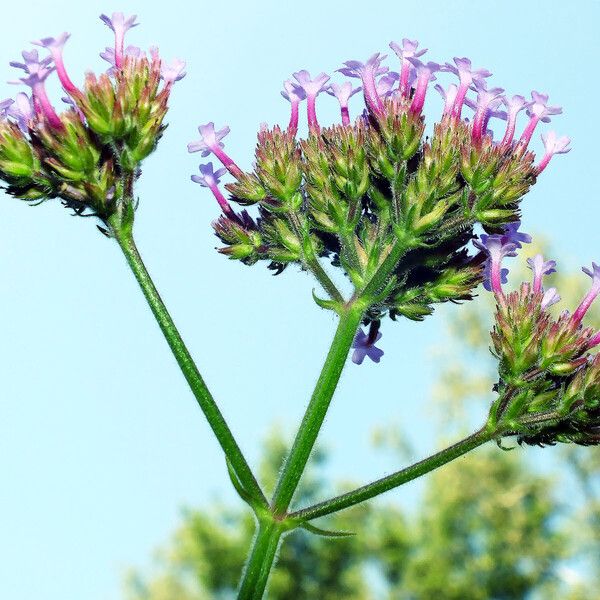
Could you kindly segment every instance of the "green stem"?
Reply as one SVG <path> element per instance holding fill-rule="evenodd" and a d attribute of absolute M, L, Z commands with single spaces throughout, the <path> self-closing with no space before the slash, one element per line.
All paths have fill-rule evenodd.
<path fill-rule="evenodd" d="M 341 375 L 348 353 L 362 317 L 363 310 L 355 304 L 349 304 L 341 314 L 337 330 L 319 378 L 289 455 L 284 465 L 273 497 L 272 506 L 275 515 L 284 515 L 289 506 L 316 440 Z"/>
<path fill-rule="evenodd" d="M 109 220 L 113 235 L 119 244 L 132 271 L 135 276 L 177 362 L 205 416 L 245 491 L 259 504 L 266 508 L 268 503 L 262 491 L 219 409 L 205 383 L 157 290 L 142 260 L 134 241 L 130 227 L 122 226 L 117 219 Z"/>
<path fill-rule="evenodd" d="M 276 553 L 283 530 L 279 522 L 272 521 L 259 522 L 258 528 L 248 560 L 246 564 L 238 592 L 238 600 L 261 600 L 265 591 L 271 570 L 275 559 Z"/>
<path fill-rule="evenodd" d="M 288 518 L 303 521 L 310 520 L 340 511 L 365 501 L 386 492 L 436 469 L 485 443 L 494 438 L 497 434 L 496 430 L 484 428 L 451 446 L 429 457 L 406 468 L 355 490 L 323 502 L 290 514 Z"/>
<path fill-rule="evenodd" d="M 375 273 L 371 278 L 363 290 L 360 292 L 360 296 L 367 299 L 376 294 L 386 283 L 390 275 L 396 267 L 400 259 L 411 245 L 406 239 L 398 239 Z"/>
<path fill-rule="evenodd" d="M 345 303 L 343 297 L 329 276 L 323 268 L 314 252 L 309 253 L 311 254 L 305 255 L 305 263 L 307 267 L 313 274 L 323 288 L 329 295 L 331 299 L 336 301 L 341 304 Z"/>

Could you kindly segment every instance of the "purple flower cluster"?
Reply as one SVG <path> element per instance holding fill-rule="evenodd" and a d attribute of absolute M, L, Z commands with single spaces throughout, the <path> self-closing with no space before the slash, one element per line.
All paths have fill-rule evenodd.
<path fill-rule="evenodd" d="M 12 117 L 23 131 L 29 128 L 35 119 L 43 120 L 56 129 L 61 129 L 63 125 L 47 94 L 45 83 L 48 77 L 55 71 L 64 90 L 69 96 L 64 100 L 76 109 L 78 99 L 82 97 L 82 92 L 73 82 L 67 73 L 63 56 L 64 47 L 71 35 L 65 32 L 57 37 L 45 37 L 32 43 L 47 50 L 49 55 L 41 59 L 37 50 L 22 51 L 23 61 L 11 61 L 10 65 L 25 72 L 24 76 L 11 83 L 24 84 L 31 88 L 31 98 L 23 93 L 19 93 L 14 103 L 10 102 L 10 108 L 1 114 L 2 118 Z M 123 13 L 117 12 L 110 17 L 104 14 L 99 17 L 115 34 L 115 46 L 108 48 L 100 55 L 112 65 L 109 74 L 113 75 L 124 66 L 126 57 L 140 58 L 146 55 L 140 48 L 133 46 L 124 47 L 125 32 L 138 25 L 135 15 L 126 18 Z M 185 62 L 177 58 L 171 64 L 161 64 L 161 75 L 166 87 L 185 77 Z M 153 59 L 158 59 L 157 49 L 151 49 L 150 53 Z"/>
<path fill-rule="evenodd" d="M 418 117 L 422 112 L 430 82 L 436 80 L 436 74 L 451 73 L 459 80 L 444 87 L 436 83 L 435 88 L 445 100 L 443 119 L 461 121 L 465 105 L 475 111 L 471 121 L 471 135 L 474 145 L 480 144 L 487 135 L 494 145 L 507 152 L 524 153 L 539 122 L 548 123 L 552 116 L 562 113 L 562 108 L 548 105 L 548 96 L 532 90 L 530 102 L 520 95 L 505 96 L 502 87 L 488 87 L 487 80 L 493 74 L 485 68 L 473 68 L 471 61 L 464 57 L 455 57 L 452 63 L 442 64 L 421 59 L 428 49 L 419 49 L 418 41 L 405 38 L 401 43 L 391 42 L 390 47 L 400 60 L 400 71 L 392 71 L 383 63 L 387 57 L 377 52 L 365 61 L 351 60 L 344 62 L 337 72 L 348 77 L 362 80 L 360 87 L 354 88 L 349 80 L 341 83 L 331 82 L 329 75 L 322 73 L 313 78 L 307 70 L 300 70 L 284 83 L 283 97 L 290 102 L 291 110 L 288 130 L 293 136 L 298 132 L 300 104 L 306 100 L 309 133 L 315 134 L 319 132 L 316 104 L 319 96 L 323 91 L 338 99 L 342 126 L 351 126 L 349 99 L 362 90 L 367 111 L 360 114 L 359 119 L 370 115 L 380 117 L 386 109 L 386 102 L 396 103 L 398 110 L 406 110 Z M 539 175 L 546 167 L 553 155 L 568 152 L 570 140 L 551 131 L 542 135 L 545 152 L 536 170 Z M 190 153 L 202 149 L 204 157 L 208 151 L 213 153 L 236 179 L 241 174 L 232 159 L 222 151 L 222 144 L 200 141 L 188 145 Z M 500 142 L 493 141 L 493 134 L 488 126 L 491 118 L 506 120 L 506 127 Z M 525 110 L 529 119 L 521 136 L 515 139 L 518 114 Z M 475 94 L 474 98 L 467 97 L 470 92 Z"/>

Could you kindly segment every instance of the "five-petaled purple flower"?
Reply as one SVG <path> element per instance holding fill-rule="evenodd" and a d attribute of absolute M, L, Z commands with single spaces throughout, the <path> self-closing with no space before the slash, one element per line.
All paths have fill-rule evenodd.
<path fill-rule="evenodd" d="M 161 64 L 161 77 L 164 81 L 166 85 L 171 85 L 175 82 L 179 81 L 184 78 L 186 74 L 185 70 L 186 62 L 181 59 L 176 58 L 171 61 L 171 63 Z"/>
<path fill-rule="evenodd" d="M 352 361 L 358 365 L 362 364 L 367 355 L 374 363 L 379 363 L 385 352 L 375 346 L 375 343 L 381 339 L 382 335 L 380 331 L 378 331 L 374 339 L 370 339 L 370 335 L 365 334 L 361 327 L 359 328 L 352 344 L 354 351 L 352 355 Z"/>
<path fill-rule="evenodd" d="M 215 131 L 214 122 L 210 122 L 199 126 L 198 130 L 201 136 L 200 140 L 188 143 L 188 151 L 191 153 L 201 151 L 201 156 L 205 157 L 212 153 L 219 159 L 224 166 L 234 177 L 238 178 L 242 173 L 241 169 L 234 162 L 223 150 L 224 144 L 221 140 L 230 132 L 230 128 L 226 126 L 219 131 Z"/>
<path fill-rule="evenodd" d="M 391 42 L 389 46 L 396 54 L 401 61 L 401 66 L 399 90 L 401 95 L 405 97 L 409 95 L 411 85 L 410 84 L 410 76 L 412 69 L 412 65 L 409 59 L 412 58 L 418 58 L 427 52 L 427 49 L 422 49 L 417 51 L 418 45 L 418 41 L 405 38 L 402 41 L 402 46 L 395 42 Z"/>
<path fill-rule="evenodd" d="M 23 133 L 25 133 L 29 130 L 30 124 L 35 114 L 32 100 L 25 92 L 21 92 L 16 95 L 14 103 L 12 103 L 8 109 L 7 114 L 14 119 Z"/>
<path fill-rule="evenodd" d="M 509 147 L 513 141 L 518 113 L 532 105 L 521 95 L 513 95 L 510 99 L 504 96 L 501 100 L 507 110 L 507 126 L 502 140 L 499 144 L 505 148 Z"/>
<path fill-rule="evenodd" d="M 488 88 L 485 79 L 478 79 L 475 83 L 475 87 L 478 93 L 477 101 L 472 129 L 472 138 L 474 142 L 478 142 L 486 132 L 488 122 L 493 110 L 500 104 L 504 90 L 501 88 Z"/>
<path fill-rule="evenodd" d="M 319 131 L 319 126 L 316 115 L 316 99 L 318 95 L 326 89 L 326 85 L 330 78 L 327 74 L 322 72 L 313 79 L 311 78 L 310 73 L 306 70 L 301 70 L 293 74 L 294 77 L 306 95 L 307 103 L 307 113 L 309 129 L 312 131 Z"/>
<path fill-rule="evenodd" d="M 412 57 L 407 60 L 415 67 L 416 73 L 416 86 L 410 109 L 413 113 L 418 114 L 422 111 L 429 82 L 436 79 L 434 73 L 439 71 L 441 68 L 440 64 L 431 61 L 424 63 L 417 58 Z"/>
<path fill-rule="evenodd" d="M 377 92 L 375 78 L 386 73 L 390 69 L 381 66 L 382 61 L 387 57 L 378 53 L 374 53 L 365 63 L 354 60 L 343 62 L 344 66 L 337 71 L 349 77 L 357 78 L 361 79 L 366 104 L 371 111 L 377 114 L 383 110 L 383 104 Z"/>
<path fill-rule="evenodd" d="M 66 43 L 70 36 L 68 32 L 64 32 L 57 38 L 51 37 L 43 38 L 31 43 L 48 49 L 55 65 L 58 77 L 65 91 L 70 94 L 76 94 L 80 93 L 78 89 L 68 76 L 64 63 L 63 56 L 63 50 Z"/>
<path fill-rule="evenodd" d="M 484 234 L 480 235 L 480 240 L 474 241 L 474 245 L 488 254 L 484 270 L 484 280 L 483 284 L 485 289 L 500 295 L 502 294 L 502 284 L 507 282 L 508 268 L 502 268 L 502 260 L 506 257 L 512 257 L 516 256 L 516 250 L 522 247 L 522 243 L 530 243 L 532 239 L 530 235 L 519 231 L 520 222 L 518 221 L 507 225 L 503 234 L 496 234 L 490 235 Z"/>
<path fill-rule="evenodd" d="M 543 276 L 556 272 L 556 261 L 553 260 L 545 261 L 542 254 L 537 254 L 532 258 L 528 258 L 527 261 L 528 266 L 533 272 L 533 291 L 539 294 L 542 290 L 542 286 Z"/>
<path fill-rule="evenodd" d="M 288 126 L 288 131 L 294 135 L 295 135 L 298 129 L 299 115 L 299 108 L 300 102 L 306 98 L 306 94 L 303 88 L 298 83 L 294 82 L 290 79 L 283 82 L 284 90 L 281 91 L 281 95 L 290 102 L 291 108 L 290 120 Z"/>
<path fill-rule="evenodd" d="M 224 213 L 232 216 L 233 212 L 228 202 L 218 187 L 221 178 L 227 171 L 226 167 L 214 171 L 212 162 L 199 165 L 200 175 L 192 175 L 191 180 L 199 184 L 203 187 L 209 188 L 215 197 Z"/>
<path fill-rule="evenodd" d="M 110 18 L 107 15 L 103 14 L 99 18 L 115 33 L 115 64 L 116 68 L 120 69 L 123 63 L 124 49 L 124 38 L 126 31 L 140 24 L 135 22 L 136 18 L 136 14 L 126 18 L 122 12 L 114 12 Z"/>
<path fill-rule="evenodd" d="M 350 119 L 348 105 L 349 100 L 352 96 L 361 91 L 362 87 L 353 88 L 352 83 L 347 81 L 342 84 L 332 83 L 326 88 L 326 92 L 330 95 L 336 97 L 340 105 L 342 121 L 342 125 L 350 125 Z"/>
<path fill-rule="evenodd" d="M 538 176 L 547 166 L 552 158 L 555 154 L 563 154 L 567 153 L 572 149 L 569 147 L 571 139 L 567 136 L 558 137 L 554 131 L 550 131 L 541 135 L 545 149 L 545 153 L 538 166 L 537 167 Z"/>
<path fill-rule="evenodd" d="M 481 69 L 473 70 L 471 61 L 467 58 L 454 57 L 455 66 L 447 62 L 442 70 L 451 72 L 459 77 L 459 85 L 455 102 L 452 111 L 452 117 L 460 118 L 466 94 L 470 87 L 477 82 L 482 80 L 487 77 L 491 76 L 491 72 L 485 69 Z"/>
<path fill-rule="evenodd" d="M 519 144 L 523 150 L 528 146 L 534 131 L 537 125 L 540 121 L 546 123 L 550 122 L 550 116 L 562 113 L 562 108 L 557 106 L 547 106 L 549 96 L 535 91 L 531 92 L 532 101 L 527 110 L 527 115 L 531 118 L 519 140 Z"/>

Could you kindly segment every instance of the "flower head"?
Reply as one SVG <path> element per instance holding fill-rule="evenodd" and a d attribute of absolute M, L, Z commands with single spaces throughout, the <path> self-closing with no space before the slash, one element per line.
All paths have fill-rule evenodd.
<path fill-rule="evenodd" d="M 224 144 L 221 140 L 229 134 L 230 129 L 227 125 L 220 130 L 215 132 L 214 123 L 210 121 L 208 124 L 198 126 L 198 130 L 201 136 L 200 140 L 188 144 L 188 151 L 191 153 L 200 151 L 203 158 L 214 152 L 216 148 L 223 148 Z"/>
<path fill-rule="evenodd" d="M 352 361 L 356 364 L 361 365 L 367 355 L 374 363 L 379 363 L 384 353 L 383 351 L 375 346 L 375 343 L 379 341 L 382 336 L 381 332 L 377 332 L 375 339 L 371 340 L 369 335 L 365 334 L 361 327 L 359 328 L 354 339 L 352 346 L 354 349 L 352 356 Z"/>
<path fill-rule="evenodd" d="M 530 117 L 534 116 L 543 122 L 546 123 L 550 122 L 550 117 L 562 113 L 562 108 L 557 106 L 549 106 L 547 105 L 549 97 L 548 95 L 540 93 L 536 91 L 531 92 L 532 101 L 526 112 Z"/>

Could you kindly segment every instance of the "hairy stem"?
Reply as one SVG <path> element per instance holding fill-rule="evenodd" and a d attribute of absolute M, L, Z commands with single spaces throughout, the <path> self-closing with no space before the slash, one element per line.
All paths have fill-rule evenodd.
<path fill-rule="evenodd" d="M 165 338 L 170 347 L 177 362 L 218 441 L 244 489 L 256 503 L 265 507 L 268 503 L 263 493 L 216 403 L 206 385 L 154 284 L 144 264 L 136 246 L 130 227 L 121 225 L 118 219 L 109 221 L 113 235 L 119 244 L 131 269 L 137 280 Z"/>
<path fill-rule="evenodd" d="M 449 447 L 404 469 L 359 488 L 350 492 L 290 514 L 289 518 L 304 521 L 313 519 L 337 512 L 363 502 L 393 489 L 440 467 L 474 449 L 495 437 L 498 433 L 493 429 L 484 428 Z"/>
<path fill-rule="evenodd" d="M 272 501 L 272 510 L 275 515 L 284 515 L 288 508 L 315 443 L 341 375 L 350 348 L 363 314 L 362 309 L 351 303 L 341 314 L 337 330 L 314 391 L 289 455 L 284 464 Z"/>
<path fill-rule="evenodd" d="M 238 592 L 238 600 L 262 600 L 265 591 L 271 570 L 274 564 L 276 554 L 283 530 L 280 524 L 275 521 L 260 521 L 250 554 L 246 564 Z"/>

